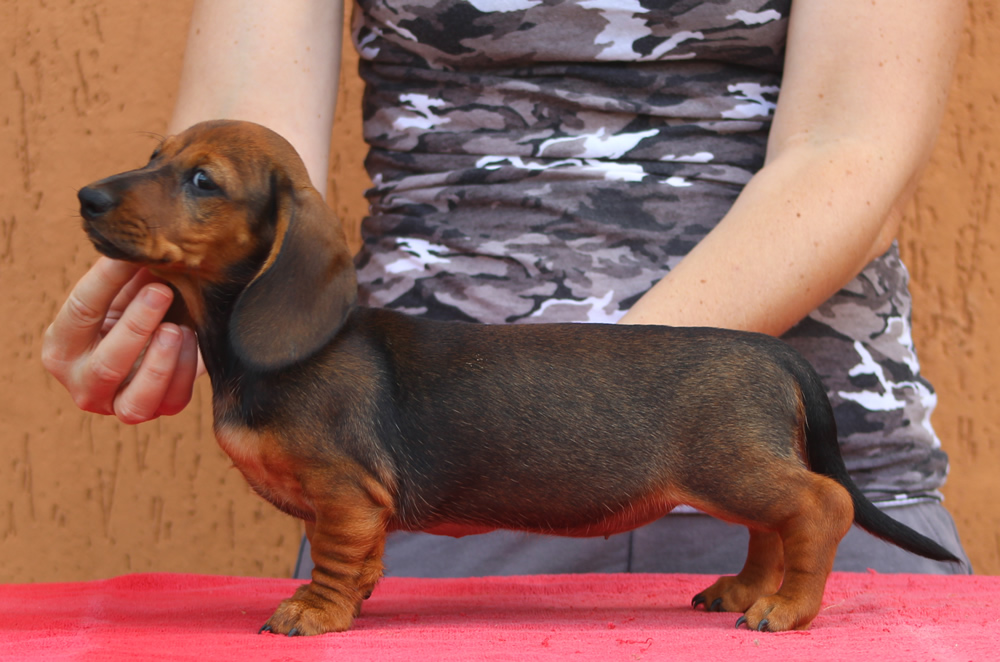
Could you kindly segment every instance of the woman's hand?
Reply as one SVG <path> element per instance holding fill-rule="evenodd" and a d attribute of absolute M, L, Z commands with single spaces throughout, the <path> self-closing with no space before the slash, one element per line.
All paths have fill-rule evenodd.
<path fill-rule="evenodd" d="M 128 263 L 102 257 L 79 281 L 44 336 L 41 358 L 45 368 L 66 387 L 77 406 L 86 411 L 117 416 L 122 422 L 133 424 L 180 412 L 191 399 L 194 380 L 199 372 L 199 355 L 195 333 L 190 329 L 162 321 L 173 300 L 173 291 L 146 271 Z"/>

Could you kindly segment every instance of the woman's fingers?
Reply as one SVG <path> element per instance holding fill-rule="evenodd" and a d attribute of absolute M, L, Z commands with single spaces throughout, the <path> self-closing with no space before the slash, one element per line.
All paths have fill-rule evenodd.
<path fill-rule="evenodd" d="M 138 269 L 135 265 L 102 257 L 77 283 L 51 325 L 47 329 L 43 341 L 42 360 L 48 370 L 65 384 L 74 363 L 87 354 L 101 338 L 102 329 L 110 307 L 120 291 L 135 275 Z"/>
<path fill-rule="evenodd" d="M 155 381 L 162 379 L 158 371 L 171 371 L 179 353 L 180 333 L 175 326 L 155 341 L 151 342 L 173 299 L 173 294 L 169 287 L 161 283 L 152 283 L 143 287 L 122 313 L 121 317 L 93 349 L 87 359 L 78 361 L 72 389 L 68 387 L 78 406 L 84 410 L 107 414 L 117 413 L 116 396 L 137 367 L 137 361 L 148 345 L 155 355 L 150 364 L 155 374 L 145 373 L 143 381 L 135 391 L 127 409 L 130 415 L 122 420 L 126 422 L 137 422 L 132 415 L 135 411 L 146 411 L 150 406 L 143 396 L 154 396 L 159 386 L 145 382 L 151 377 Z M 158 406 L 158 400 L 152 407 L 152 413 Z"/>
<path fill-rule="evenodd" d="M 45 367 L 66 387 L 77 406 L 86 411 L 115 415 L 125 423 L 138 423 L 165 414 L 176 414 L 190 401 L 194 382 L 199 370 L 199 357 L 196 338 L 193 330 L 162 322 L 175 296 L 168 286 L 158 281 L 146 270 L 124 262 L 101 258 L 79 281 L 46 333 L 43 343 L 42 358 Z"/>
<path fill-rule="evenodd" d="M 110 308 L 106 317 L 103 332 L 105 335 L 118 320 L 129 303 L 134 300 L 141 289 L 147 284 L 160 281 L 145 268 L 141 268 L 134 275 L 121 289 L 115 297 L 111 304 Z"/>
<path fill-rule="evenodd" d="M 186 327 L 180 327 L 182 335 L 182 344 L 173 376 L 157 411 L 157 415 L 173 415 L 181 411 L 191 400 L 194 382 L 199 372 L 199 362 L 200 358 L 196 335 L 192 330 Z"/>
<path fill-rule="evenodd" d="M 114 394 L 113 404 L 114 414 L 122 421 L 129 424 L 135 424 L 155 418 L 174 379 L 179 358 L 184 343 L 182 330 L 175 324 L 164 324 L 156 328 L 151 340 L 140 362 L 128 383 Z M 120 324 L 126 323 L 124 317 Z"/>

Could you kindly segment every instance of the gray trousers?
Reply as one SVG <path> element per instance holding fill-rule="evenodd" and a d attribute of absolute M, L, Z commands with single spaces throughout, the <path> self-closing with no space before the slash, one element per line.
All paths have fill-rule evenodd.
<path fill-rule="evenodd" d="M 428 577 L 464 577 L 469 576 L 631 572 L 650 573 L 736 574 L 742 567 L 747 554 L 748 534 L 746 528 L 696 514 L 673 514 L 634 531 L 605 538 L 567 538 L 502 531 L 456 539 L 419 533 L 397 532 L 389 536 L 384 559 L 387 576 Z M 875 537 L 854 526 L 839 545 L 834 571 L 864 572 L 870 569 L 883 573 L 971 574 L 972 568 L 961 545 L 953 520 L 945 508 L 938 502 L 886 508 L 887 514 L 938 542 L 961 558 L 961 564 L 931 561 L 902 550 Z M 295 574 L 297 578 L 309 579 L 312 568 L 308 542 L 304 540 Z"/>

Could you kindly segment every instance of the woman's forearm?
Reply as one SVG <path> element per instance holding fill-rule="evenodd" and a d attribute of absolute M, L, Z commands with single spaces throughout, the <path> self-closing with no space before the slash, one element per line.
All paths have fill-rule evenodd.
<path fill-rule="evenodd" d="M 621 322 L 734 328 L 780 335 L 850 281 L 869 261 L 886 250 L 893 237 L 908 186 L 900 175 L 892 175 L 879 166 L 878 156 L 861 145 L 844 145 L 829 149 L 804 148 L 789 151 L 773 161 L 751 180 L 725 218 L 695 249 L 633 306 Z"/>
<path fill-rule="evenodd" d="M 343 2 L 323 0 L 280 2 L 244 0 L 205 0 L 196 2 L 190 25 L 179 92 L 169 132 L 176 133 L 199 121 L 223 118 L 249 120 L 268 126 L 288 139 L 302 156 L 314 184 L 321 193 L 325 193 L 331 132 L 337 93 L 343 14 Z"/>
<path fill-rule="evenodd" d="M 909 0 L 812 0 L 792 5 L 782 86 L 769 139 L 767 163 L 742 192 L 730 212 L 678 266 L 638 301 L 622 322 L 731 327 L 778 335 L 791 327 L 852 279 L 871 260 L 888 248 L 896 232 L 903 208 L 932 149 L 948 90 L 963 17 L 962 0 L 925 0 L 917 13 Z"/>

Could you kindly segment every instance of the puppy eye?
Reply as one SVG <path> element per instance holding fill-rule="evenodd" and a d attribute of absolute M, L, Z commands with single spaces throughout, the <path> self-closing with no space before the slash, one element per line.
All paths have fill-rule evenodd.
<path fill-rule="evenodd" d="M 219 190 L 219 187 L 204 170 L 199 169 L 194 171 L 190 182 L 198 189 L 204 191 L 215 191 Z"/>

